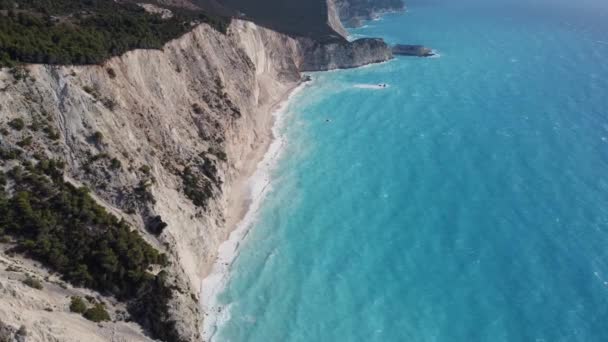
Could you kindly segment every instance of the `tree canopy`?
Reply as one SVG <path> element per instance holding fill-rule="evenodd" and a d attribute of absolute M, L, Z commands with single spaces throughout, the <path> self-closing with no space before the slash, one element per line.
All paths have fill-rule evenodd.
<path fill-rule="evenodd" d="M 211 15 L 206 12 L 172 8 L 174 15 L 170 18 L 163 19 L 160 15 L 147 12 L 137 4 L 110 0 L 0 0 L 0 66 L 12 66 L 19 63 L 72 64 L 98 64 L 109 58 L 133 49 L 160 49 L 168 41 L 178 37 L 188 31 L 195 22 L 207 22 L 218 30 L 225 32 L 230 19 Z"/>
<path fill-rule="evenodd" d="M 164 273 L 154 275 L 148 271 L 152 265 L 166 266 L 168 262 L 167 257 L 149 244 L 124 221 L 109 213 L 93 199 L 86 188 L 77 188 L 63 180 L 63 163 L 55 160 L 41 160 L 35 163 L 20 160 L 21 165 L 13 167 L 6 175 L 0 173 L 3 180 L 0 184 L 0 236 L 11 236 L 14 246 L 12 252 L 20 253 L 39 261 L 62 276 L 67 281 L 75 285 L 94 289 L 104 294 L 112 295 L 127 303 L 133 320 L 141 324 L 156 338 L 166 341 L 179 341 L 174 322 L 169 319 L 168 304 L 172 294 L 171 287 L 166 283 Z"/>

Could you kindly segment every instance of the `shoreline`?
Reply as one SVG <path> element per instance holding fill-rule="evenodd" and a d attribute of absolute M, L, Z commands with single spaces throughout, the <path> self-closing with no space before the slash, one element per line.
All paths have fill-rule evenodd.
<path fill-rule="evenodd" d="M 200 283 L 199 306 L 203 315 L 203 324 L 201 330 L 201 335 L 205 341 L 212 341 L 220 326 L 230 319 L 230 306 L 224 307 L 218 303 L 218 296 L 225 288 L 229 280 L 233 263 L 238 256 L 240 245 L 248 235 L 257 218 L 257 213 L 268 191 L 272 188 L 270 175 L 282 153 L 285 142 L 279 131 L 282 127 L 284 116 L 293 98 L 301 91 L 315 82 L 314 77 L 310 80 L 300 81 L 287 91 L 282 99 L 270 107 L 271 123 L 269 140 L 262 143 L 259 149 L 263 154 L 254 153 L 256 161 L 254 170 L 245 169 L 241 178 L 234 183 L 232 194 L 228 194 L 228 198 L 235 197 L 234 201 L 228 208 L 227 228 L 228 238 L 218 245 L 215 260 Z M 358 67 L 363 68 L 385 64 L 394 61 L 390 60 Z M 340 72 L 348 69 L 336 69 L 322 72 Z M 305 74 L 311 76 L 311 72 Z"/>
<path fill-rule="evenodd" d="M 216 257 L 211 269 L 202 280 L 200 286 L 200 307 L 203 314 L 202 338 L 206 341 L 211 341 L 218 330 L 219 326 L 229 318 L 229 310 L 219 305 L 217 296 L 224 290 L 229 278 L 232 265 L 239 253 L 239 247 L 248 234 L 257 217 L 257 213 L 271 185 L 270 173 L 273 169 L 282 153 L 285 142 L 279 131 L 282 126 L 284 116 L 294 96 L 306 87 L 311 81 L 300 81 L 292 88 L 288 90 L 282 100 L 275 104 L 270 111 L 271 117 L 270 140 L 264 142 L 260 149 L 265 153 L 257 161 L 256 166 L 252 173 L 243 176 L 241 181 L 236 182 L 232 191 L 236 192 L 236 203 L 229 207 L 230 218 L 227 222 L 229 237 L 219 245 Z M 231 215 L 230 211 L 237 213 Z"/>
<path fill-rule="evenodd" d="M 248 235 L 257 218 L 258 211 L 267 193 L 271 188 L 271 180 L 270 175 L 282 153 L 285 142 L 279 131 L 282 126 L 284 116 L 294 96 L 315 81 L 314 78 L 302 79 L 286 91 L 282 99 L 270 107 L 271 125 L 268 140 L 263 141 L 259 149 L 263 153 L 254 153 L 255 167 L 251 170 L 246 168 L 242 171 L 243 175 L 236 180 L 231 191 L 226 198 L 234 198 L 233 203 L 228 204 L 226 224 L 228 236 L 224 241 L 219 244 L 214 262 L 206 272 L 200 284 L 199 301 L 199 306 L 203 315 L 203 323 L 200 330 L 203 340 L 208 342 L 212 341 L 221 325 L 230 319 L 230 305 L 224 307 L 218 303 L 218 295 L 225 289 L 230 277 L 232 266 L 239 254 L 240 245 Z M 394 59 L 362 65 L 356 68 L 364 68 L 392 62 Z M 346 70 L 339 68 L 332 70 L 326 70 L 317 72 L 336 72 Z M 379 15 L 376 20 L 386 14 L 400 11 L 387 11 Z M 301 73 L 302 77 L 307 74 L 310 78 L 311 73 Z"/>

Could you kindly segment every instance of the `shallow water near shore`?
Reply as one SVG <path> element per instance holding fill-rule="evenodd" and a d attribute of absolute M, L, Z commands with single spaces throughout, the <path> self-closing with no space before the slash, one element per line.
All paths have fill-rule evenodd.
<path fill-rule="evenodd" d="M 608 341 L 608 79 L 607 17 L 603 7 L 593 11 L 540 2 L 529 4 L 503 0 L 489 3 L 468 0 L 452 6 L 442 2 L 408 1 L 408 13 L 388 15 L 352 32 L 354 36 L 380 36 L 392 43 L 422 43 L 440 51 L 440 59 L 404 58 L 360 69 L 313 74 L 314 83 L 294 96 L 285 113 L 281 132 L 285 142 L 279 163 L 271 170 L 272 184 L 232 267 L 230 281 L 218 298 L 225 321 L 213 338 L 220 341 Z"/>

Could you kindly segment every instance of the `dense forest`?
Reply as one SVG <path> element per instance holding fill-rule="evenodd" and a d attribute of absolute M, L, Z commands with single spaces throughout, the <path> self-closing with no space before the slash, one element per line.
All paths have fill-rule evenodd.
<path fill-rule="evenodd" d="M 150 245 L 124 221 L 110 214 L 91 197 L 87 189 L 77 188 L 63 180 L 63 162 L 43 159 L 35 163 L 22 160 L 20 166 L 15 166 L 5 173 L 0 171 L 0 237 L 9 238 L 15 246 L 8 252 L 24 254 L 43 263 L 52 270 L 60 273 L 65 280 L 75 285 L 94 289 L 128 303 L 128 308 L 132 318 L 150 332 L 153 337 L 166 341 L 179 341 L 174 322 L 168 318 L 168 302 L 172 295 L 172 289 L 166 284 L 164 271 L 156 275 L 149 272 L 152 265 L 166 266 L 167 258 Z M 5 151 L 2 155 L 4 159 L 20 159 L 16 154 Z"/>
<path fill-rule="evenodd" d="M 170 18 L 162 19 L 160 15 L 147 12 L 137 4 L 110 0 L 0 0 L 0 66 L 12 66 L 19 63 L 76 64 L 97 64 L 112 56 L 119 55 L 129 50 L 138 48 L 149 49 L 159 49 L 168 41 L 178 37 L 189 30 L 193 23 L 206 22 L 220 31 L 225 32 L 229 19 L 194 10 L 171 8 L 174 15 Z"/>

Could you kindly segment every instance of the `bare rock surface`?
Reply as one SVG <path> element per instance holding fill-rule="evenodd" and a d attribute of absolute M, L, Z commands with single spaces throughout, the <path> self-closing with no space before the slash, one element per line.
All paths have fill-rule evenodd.
<path fill-rule="evenodd" d="M 247 22 L 234 21 L 226 36 L 203 24 L 181 38 L 167 44 L 163 51 L 137 50 L 109 60 L 102 66 L 66 66 L 30 65 L 24 71 L 26 76 L 18 79 L 7 69 L 0 71 L 0 124 L 5 127 L 10 120 L 21 118 L 28 125 L 44 118 L 60 136 L 52 141 L 45 132 L 25 129 L 2 136 L 2 144 L 12 146 L 27 136 L 33 137 L 25 152 L 66 160 L 66 179 L 91 188 L 97 199 L 115 214 L 128 220 L 150 243 L 169 255 L 171 260 L 170 281 L 176 288 L 170 312 L 178 323 L 178 329 L 186 340 L 198 342 L 202 317 L 197 300 L 200 283 L 214 259 L 218 244 L 226 238 L 244 203 L 247 190 L 240 186 L 255 167 L 271 137 L 272 108 L 299 82 L 299 47 L 295 40 Z M 36 336 L 62 336 L 60 331 L 80 331 L 77 340 L 109 340 L 101 330 L 92 328 L 82 317 L 67 314 L 50 316 L 42 303 L 60 303 L 43 289 L 37 295 L 18 298 L 18 304 L 2 299 L 0 305 L 17 308 L 3 311 L 7 324 L 23 323 Z M 180 174 L 186 167 L 207 164 L 217 168 L 212 197 L 205 208 L 197 207 L 185 194 Z M 150 180 L 153 201 L 141 203 L 132 195 L 141 180 Z M 146 230 L 148 219 L 159 215 L 167 226 L 158 238 Z M 119 161 L 122 167 L 113 171 L 104 159 L 91 164 L 91 157 L 102 154 Z M 106 323 L 123 340 L 135 340 L 118 328 L 122 323 Z M 54 321 L 28 321 L 29 317 L 56 317 Z M 3 285 L 8 291 L 19 292 L 11 281 Z M 104 137 L 94 142 L 93 136 Z M 30 311 L 16 309 L 26 306 Z"/>
<path fill-rule="evenodd" d="M 0 143 L 30 155 L 36 154 L 64 160 L 66 165 L 64 179 L 76 185 L 88 187 L 97 201 L 115 215 L 126 220 L 152 245 L 169 256 L 168 280 L 174 289 L 169 312 L 184 341 L 201 341 L 202 314 L 198 303 L 200 284 L 215 260 L 219 244 L 226 239 L 246 210 L 249 190 L 246 184 L 272 139 L 272 110 L 301 82 L 300 72 L 354 67 L 392 59 L 391 49 L 380 39 L 364 39 L 350 43 L 342 38 L 319 42 L 310 38 L 293 38 L 247 21 L 234 20 L 225 35 L 202 23 L 180 38 L 166 44 L 162 50 L 134 50 L 96 66 L 66 66 L 30 65 L 18 70 L 0 69 L 0 127 L 6 128 L 9 121 L 20 118 L 28 127 L 19 131 L 7 129 L 2 132 Z M 14 337 L 22 325 L 27 332 L 28 341 L 145 341 L 150 340 L 138 325 L 124 321 L 124 304 L 85 289 L 76 289 L 52 276 L 40 265 L 2 254 L 0 275 L 0 330 Z M 71 295 L 93 296 L 106 303 L 114 321 L 96 324 L 70 312 L 67 307 Z M 204 203 L 196 203 L 187 193 L 183 179 L 184 170 L 194 170 L 198 181 L 207 185 L 209 196 Z M 27 288 L 20 280 L 27 273 L 44 280 L 42 290 Z M 326 20 L 339 31 L 340 27 L 330 1 Z M 144 182 L 146 186 L 144 200 L 138 190 Z M 23 139 L 32 139 L 26 146 L 17 147 Z M 32 129 L 42 121 L 46 129 Z M 20 268 L 19 272 L 4 269 L 12 266 Z M 12 166 L 6 162 L 0 168 L 6 170 Z"/>

